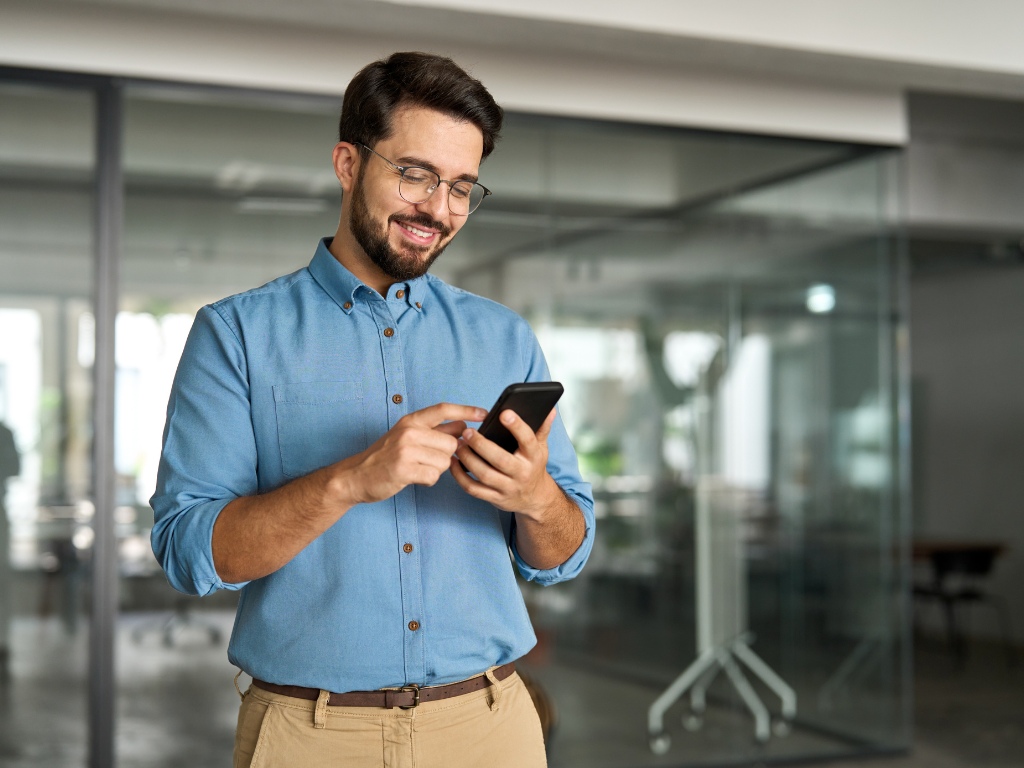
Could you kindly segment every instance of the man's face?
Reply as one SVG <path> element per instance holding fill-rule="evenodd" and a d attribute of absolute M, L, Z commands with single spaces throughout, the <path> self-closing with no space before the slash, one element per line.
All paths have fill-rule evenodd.
<path fill-rule="evenodd" d="M 399 173 L 381 158 L 364 151 L 361 155 L 361 163 L 351 195 L 350 225 L 353 236 L 369 260 L 388 278 L 398 281 L 410 280 L 425 274 L 466 221 L 467 216 L 451 215 L 448 206 L 448 184 L 442 184 L 427 201 L 415 205 L 403 200 L 399 193 Z M 436 111 L 421 107 L 404 107 L 395 112 L 392 135 L 373 147 L 378 153 L 400 166 L 420 166 L 436 172 L 442 179 L 467 179 L 476 180 L 483 150 L 482 132 L 471 123 L 458 121 Z"/>

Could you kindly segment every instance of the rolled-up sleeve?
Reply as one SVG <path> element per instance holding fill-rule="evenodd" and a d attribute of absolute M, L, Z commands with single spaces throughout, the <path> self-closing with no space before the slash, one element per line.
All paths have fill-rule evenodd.
<path fill-rule="evenodd" d="M 258 489 L 256 441 L 252 422 L 246 359 L 237 331 L 214 307 L 206 306 L 198 313 L 179 363 L 168 405 L 162 452 L 155 492 L 151 500 L 155 521 L 151 536 L 153 549 L 173 588 L 189 594 L 206 595 L 220 589 L 239 589 L 245 583 L 226 583 L 219 578 L 213 561 L 212 530 L 221 510 L 233 499 L 254 494 Z"/>
<path fill-rule="evenodd" d="M 569 498 L 579 507 L 585 521 L 585 534 L 582 542 L 575 552 L 563 563 L 551 569 L 535 569 L 519 556 L 514 534 L 510 543 L 512 552 L 520 574 L 525 579 L 545 586 L 568 580 L 578 575 L 588 559 L 594 543 L 595 529 L 594 504 L 591 485 L 583 480 L 579 471 L 577 456 L 559 414 L 553 424 L 548 440 L 548 472 Z M 526 326 L 527 339 L 523 347 L 527 352 L 525 381 L 548 381 L 551 376 L 541 348 L 531 330 Z"/>

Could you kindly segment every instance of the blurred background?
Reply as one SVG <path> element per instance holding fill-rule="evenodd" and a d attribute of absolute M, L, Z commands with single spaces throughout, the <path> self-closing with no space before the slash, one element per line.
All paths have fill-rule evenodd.
<path fill-rule="evenodd" d="M 483 81 L 509 113 L 503 139 L 480 173 L 491 195 L 433 270 L 449 282 L 509 305 L 530 321 L 566 394 L 559 406 L 597 500 L 598 540 L 581 577 L 550 589 L 523 585 L 540 641 L 521 666 L 536 683 L 549 724 L 549 761 L 555 767 L 712 766 L 867 760 L 877 766 L 1020 766 L 1024 712 L 1017 662 L 1024 639 L 1024 528 L 1018 523 L 1024 486 L 1024 61 L 1017 38 L 1024 7 L 1008 0 L 951 3 L 812 0 L 617 3 L 520 0 L 294 0 L 287 4 L 215 0 L 0 0 L 0 767 L 228 765 L 237 703 L 225 652 L 236 594 L 186 599 L 167 586 L 149 546 L 152 493 L 169 386 L 194 313 L 204 304 L 305 266 L 319 237 L 335 232 L 340 194 L 330 163 L 342 88 L 362 65 L 398 49 L 449 54 Z"/>

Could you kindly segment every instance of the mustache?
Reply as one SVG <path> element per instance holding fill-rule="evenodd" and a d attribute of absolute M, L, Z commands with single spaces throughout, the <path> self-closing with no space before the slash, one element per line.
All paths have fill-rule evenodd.
<path fill-rule="evenodd" d="M 437 231 L 443 237 L 447 237 L 451 232 L 451 228 L 438 221 L 434 220 L 426 214 L 408 215 L 396 215 L 389 216 L 389 221 L 401 222 L 407 224 Z"/>

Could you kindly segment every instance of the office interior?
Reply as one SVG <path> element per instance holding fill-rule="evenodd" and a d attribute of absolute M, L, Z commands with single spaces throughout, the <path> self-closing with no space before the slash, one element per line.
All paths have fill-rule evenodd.
<path fill-rule="evenodd" d="M 1022 569 L 1019 505 L 1024 339 L 1024 221 L 1011 193 L 1022 190 L 1024 101 L 916 90 L 906 96 L 907 143 L 811 137 L 510 109 L 503 140 L 480 177 L 495 191 L 434 267 L 443 279 L 513 307 L 531 323 L 566 394 L 560 408 L 597 501 L 599 540 L 582 576 L 557 587 L 522 586 L 540 641 L 521 667 L 536 682 L 550 717 L 551 766 L 709 766 L 813 763 L 1010 766 L 1022 743 L 1011 723 L 1024 709 L 1012 686 L 1024 628 L 1024 605 L 1013 586 Z M 334 231 L 340 194 L 328 161 L 340 99 L 328 95 L 10 67 L 0 70 L 0 411 L 15 452 L 0 450 L 3 495 L 0 766 L 214 766 L 229 761 L 237 700 L 225 651 L 235 595 L 185 598 L 166 585 L 148 545 L 152 493 L 168 390 L 192 317 L 201 305 L 306 265 L 318 238 Z M 934 560 L 954 544 L 988 548 L 990 570 L 968 575 L 996 602 L 968 607 L 954 637 L 933 594 Z M 983 709 L 956 717 L 988 719 L 987 744 L 922 743 L 920 707 L 955 700 L 957 692 Z M 923 721 L 936 732 L 949 727 L 950 713 L 929 710 Z"/>

